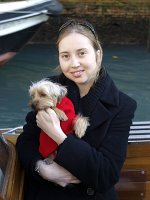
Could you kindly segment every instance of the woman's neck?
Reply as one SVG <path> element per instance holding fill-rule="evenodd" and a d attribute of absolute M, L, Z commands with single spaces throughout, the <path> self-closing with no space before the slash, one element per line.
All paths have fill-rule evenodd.
<path fill-rule="evenodd" d="M 79 84 L 77 85 L 79 89 L 80 95 L 81 98 L 88 94 L 88 91 L 89 93 L 91 86 L 92 88 L 93 83 L 88 83 L 84 84 Z"/>

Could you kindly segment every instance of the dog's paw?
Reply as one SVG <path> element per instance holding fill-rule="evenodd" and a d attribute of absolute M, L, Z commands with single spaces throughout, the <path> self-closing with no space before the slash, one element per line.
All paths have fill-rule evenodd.
<path fill-rule="evenodd" d="M 59 119 L 59 120 L 63 121 L 67 121 L 68 119 L 67 115 L 63 112 L 65 111 L 60 110 L 60 109 L 56 107 L 52 109 L 56 112 L 56 113 Z"/>
<path fill-rule="evenodd" d="M 80 138 L 82 138 L 85 134 L 87 127 L 90 125 L 89 120 L 87 117 L 84 117 L 80 115 L 78 115 L 75 121 L 74 128 L 75 134 Z"/>

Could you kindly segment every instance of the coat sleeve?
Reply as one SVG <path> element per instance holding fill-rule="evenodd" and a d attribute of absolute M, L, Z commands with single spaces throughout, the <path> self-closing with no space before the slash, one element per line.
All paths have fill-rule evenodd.
<path fill-rule="evenodd" d="M 88 186 L 93 188 L 99 192 L 104 192 L 111 188 L 111 187 L 115 185 L 119 178 L 120 171 L 123 165 L 125 159 L 128 141 L 129 131 L 132 120 L 134 116 L 134 112 L 136 108 L 136 104 L 134 101 L 130 101 L 128 105 L 123 106 L 118 113 L 110 122 L 109 128 L 101 145 L 97 148 L 92 147 L 91 145 L 83 140 L 79 139 L 73 135 L 69 135 L 65 140 L 59 147 L 58 153 L 55 159 L 56 162 L 68 170 L 81 180 L 81 182 Z"/>
<path fill-rule="evenodd" d="M 19 158 L 27 174 L 28 175 L 37 178 L 38 180 L 42 180 L 38 174 L 38 173 L 35 172 L 35 165 L 36 161 L 42 159 L 42 157 L 40 153 L 39 152 L 39 139 L 40 129 L 37 127 L 36 122 L 36 116 L 34 112 L 29 112 L 26 117 L 26 123 L 23 128 L 23 131 L 19 136 L 17 140 L 16 147 Z"/>

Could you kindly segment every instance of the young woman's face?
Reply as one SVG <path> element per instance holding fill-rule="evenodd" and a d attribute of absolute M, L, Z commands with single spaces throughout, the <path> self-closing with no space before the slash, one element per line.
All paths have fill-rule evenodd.
<path fill-rule="evenodd" d="M 89 39 L 83 35 L 78 33 L 70 33 L 70 34 L 66 36 L 60 41 L 58 46 L 59 50 L 59 60 L 61 69 L 65 76 L 76 83 L 77 85 L 84 84 L 92 85 L 96 77 L 97 72 L 99 68 L 100 67 L 98 63 L 101 63 L 101 58 L 100 51 L 95 52 L 95 51 Z"/>

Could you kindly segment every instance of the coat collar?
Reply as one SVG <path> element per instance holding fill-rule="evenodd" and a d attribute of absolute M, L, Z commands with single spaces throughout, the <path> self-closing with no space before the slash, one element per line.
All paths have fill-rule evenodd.
<path fill-rule="evenodd" d="M 97 127 L 98 127 L 105 122 L 111 120 L 112 116 L 114 113 L 114 108 L 116 111 L 116 108 L 119 104 L 119 92 L 114 83 L 110 77 L 104 69 L 103 71 L 99 78 L 95 84 L 91 89 L 87 95 L 82 98 L 80 98 L 80 96 L 78 88 L 74 83 L 68 79 L 63 75 L 59 76 L 57 81 L 62 84 L 67 86 L 68 90 L 68 97 L 70 98 L 74 105 L 76 113 L 82 113 L 83 115 L 84 116 L 89 117 L 90 122 L 90 126 L 87 129 L 84 139 L 90 143 L 94 146 L 99 146 L 99 144 L 105 136 L 106 131 L 98 131 L 96 134 L 97 134 L 96 141 L 95 140 L 95 135 L 93 136 L 93 130 Z"/>
<path fill-rule="evenodd" d="M 94 110 L 95 108 L 96 110 L 100 109 L 103 114 L 103 118 L 104 117 L 104 113 L 107 113 L 108 115 L 107 106 L 117 106 L 119 103 L 119 92 L 114 83 L 104 68 L 103 67 L 100 75 L 97 81 L 86 96 L 80 98 L 80 96 L 78 88 L 75 84 L 75 83 L 68 79 L 63 75 L 62 76 L 65 81 L 63 84 L 67 85 L 68 91 L 68 96 L 72 101 L 74 103 L 75 109 L 77 113 L 80 112 L 85 116 L 90 116 Z"/>

